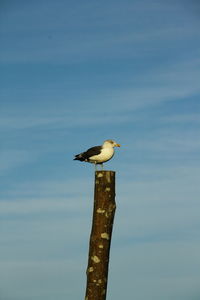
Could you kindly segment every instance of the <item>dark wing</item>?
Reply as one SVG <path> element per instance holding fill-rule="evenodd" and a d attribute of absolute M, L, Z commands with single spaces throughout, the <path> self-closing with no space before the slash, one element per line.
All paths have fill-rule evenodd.
<path fill-rule="evenodd" d="M 95 155 L 97 155 L 101 153 L 102 146 L 97 146 L 90 148 L 85 152 L 75 155 L 74 161 L 75 160 L 86 161 L 91 157 Z"/>
<path fill-rule="evenodd" d="M 92 156 L 97 155 L 101 153 L 102 146 L 97 146 L 90 148 L 85 152 L 84 153 L 85 157 L 88 158 Z"/>

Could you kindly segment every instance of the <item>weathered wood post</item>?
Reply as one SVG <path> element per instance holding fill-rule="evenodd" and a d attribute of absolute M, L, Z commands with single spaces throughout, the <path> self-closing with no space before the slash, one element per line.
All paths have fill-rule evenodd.
<path fill-rule="evenodd" d="M 116 207 L 115 200 L 115 171 L 96 171 L 95 174 L 94 205 L 92 228 L 90 238 L 89 252 L 87 272 L 87 284 L 86 291 L 85 300 L 106 300 L 107 285 L 108 275 L 109 257 L 111 240 L 115 211 Z"/>

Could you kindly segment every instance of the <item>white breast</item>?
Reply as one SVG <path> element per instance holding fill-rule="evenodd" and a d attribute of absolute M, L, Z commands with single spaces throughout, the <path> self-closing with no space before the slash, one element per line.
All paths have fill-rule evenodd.
<path fill-rule="evenodd" d="M 95 155 L 91 157 L 90 157 L 89 161 L 95 163 L 95 162 L 97 163 L 101 163 L 105 162 L 109 160 L 113 157 L 114 153 L 114 148 L 110 147 L 108 148 L 102 148 L 101 153 L 97 155 Z"/>

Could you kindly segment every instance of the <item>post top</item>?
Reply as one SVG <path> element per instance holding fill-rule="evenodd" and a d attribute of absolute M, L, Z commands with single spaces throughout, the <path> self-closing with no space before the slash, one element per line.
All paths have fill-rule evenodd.
<path fill-rule="evenodd" d="M 114 171 L 106 170 L 107 171 L 101 170 L 103 171 L 95 171 L 95 180 L 97 180 L 99 182 L 105 182 L 110 183 L 115 180 L 115 173 Z"/>
<path fill-rule="evenodd" d="M 109 173 L 115 173 L 115 171 L 109 170 L 97 170 L 99 171 L 95 171 L 95 174 L 104 173 L 102 174 Z"/>

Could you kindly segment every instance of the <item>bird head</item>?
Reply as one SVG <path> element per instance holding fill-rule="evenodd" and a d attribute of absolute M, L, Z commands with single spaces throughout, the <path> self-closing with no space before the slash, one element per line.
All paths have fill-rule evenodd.
<path fill-rule="evenodd" d="M 111 139 L 104 141 L 103 146 L 105 146 L 110 147 L 108 146 L 113 147 L 120 147 L 121 145 L 117 143 L 113 140 L 109 140 Z"/>

